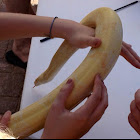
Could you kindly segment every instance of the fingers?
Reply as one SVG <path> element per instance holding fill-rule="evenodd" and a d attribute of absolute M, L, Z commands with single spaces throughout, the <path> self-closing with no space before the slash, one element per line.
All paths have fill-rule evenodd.
<path fill-rule="evenodd" d="M 132 48 L 132 47 L 124 42 L 123 43 L 123 47 L 122 48 L 121 55 L 131 64 L 135 67 L 140 69 L 140 58 Z"/>
<path fill-rule="evenodd" d="M 74 87 L 74 83 L 72 79 L 69 79 L 62 89 L 61 89 L 59 94 L 58 95 L 58 96 L 54 102 L 53 106 L 55 106 L 61 110 L 65 109 L 65 105 L 68 98 L 72 91 Z"/>
<path fill-rule="evenodd" d="M 101 44 L 101 40 L 97 38 L 93 37 L 87 37 L 86 41 L 86 45 L 89 46 L 94 47 L 95 48 L 100 46 Z"/>
<path fill-rule="evenodd" d="M 108 97 L 107 90 L 104 84 L 102 86 L 102 97 L 100 102 L 96 108 L 87 120 L 85 125 L 85 129 L 82 130 L 86 133 L 93 127 L 93 126 L 96 122 L 100 120 L 103 115 L 105 111 L 108 106 Z"/>
<path fill-rule="evenodd" d="M 96 108 L 100 102 L 102 98 L 102 86 L 103 84 L 100 77 L 99 76 L 98 74 L 95 79 L 95 83 L 94 81 L 95 85 L 94 83 L 93 93 L 88 99 L 86 103 L 79 109 L 75 112 L 75 113 L 79 114 L 83 116 L 90 116 Z"/>
<path fill-rule="evenodd" d="M 128 118 L 128 120 L 130 124 L 139 135 L 140 135 L 140 129 L 139 125 L 131 113 Z"/>
<path fill-rule="evenodd" d="M 137 107 L 135 102 L 134 100 L 131 104 L 130 108 L 131 112 L 131 113 L 137 122 L 140 124 L 140 112 Z"/>
<path fill-rule="evenodd" d="M 140 112 L 140 89 L 136 92 L 135 97 L 135 99 L 136 105 Z"/>
<path fill-rule="evenodd" d="M 108 106 L 108 95 L 106 86 L 103 84 L 102 97 L 102 99 L 100 103 L 96 109 L 91 116 L 90 122 L 91 126 L 92 127 L 96 122 L 100 120 Z"/>
<path fill-rule="evenodd" d="M 140 58 L 136 52 L 132 49 L 133 48 L 128 46 L 127 48 L 132 55 L 133 55 L 136 60 L 140 62 Z"/>
<path fill-rule="evenodd" d="M 140 62 L 140 58 L 137 53 L 133 50 L 131 45 L 124 42 L 123 41 L 123 46 L 125 46 L 128 50 L 135 58 L 137 60 Z"/>
<path fill-rule="evenodd" d="M 8 126 L 9 120 L 10 122 L 11 115 L 11 111 L 7 111 L 3 116 L 1 119 L 0 123 L 4 126 Z"/>
<path fill-rule="evenodd" d="M 140 90 L 138 90 L 135 95 L 135 100 L 133 101 L 132 102 L 130 106 L 131 113 L 128 118 L 130 124 L 136 131 L 140 136 Z"/>
<path fill-rule="evenodd" d="M 123 46 L 127 46 L 132 48 L 133 47 L 129 44 L 123 41 L 122 44 Z"/>
<path fill-rule="evenodd" d="M 121 55 L 131 64 L 135 67 L 140 69 L 140 63 L 134 56 L 133 54 L 132 56 L 132 54 L 127 48 L 123 47 L 122 50 Z"/>
<path fill-rule="evenodd" d="M 80 108 L 80 109 L 75 112 L 75 114 L 79 114 L 81 116 L 81 120 L 83 117 L 83 122 L 84 120 L 87 124 L 86 125 L 86 130 L 83 130 L 87 132 L 97 121 L 99 121 L 108 106 L 108 96 L 106 87 L 99 77 L 97 76 L 96 76 L 94 88 L 93 93 L 89 98 L 85 104 L 85 105 Z"/>

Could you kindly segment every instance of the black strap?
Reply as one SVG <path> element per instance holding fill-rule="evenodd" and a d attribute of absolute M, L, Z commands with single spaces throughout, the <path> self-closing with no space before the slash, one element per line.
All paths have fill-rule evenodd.
<path fill-rule="evenodd" d="M 134 2 L 122 7 L 115 10 L 113 11 L 118 11 L 125 8 L 133 5 L 139 2 L 137 1 Z"/>
<path fill-rule="evenodd" d="M 59 17 L 55 17 L 53 20 L 52 24 L 51 25 L 49 37 L 45 38 L 39 41 L 42 43 L 51 39 L 52 28 L 54 23 L 55 19 Z M 134 2 L 133 2 L 127 5 L 122 7 L 115 10 L 113 11 L 118 11 L 130 6 L 131 6 L 139 2 L 140 1 L 136 1 Z"/>

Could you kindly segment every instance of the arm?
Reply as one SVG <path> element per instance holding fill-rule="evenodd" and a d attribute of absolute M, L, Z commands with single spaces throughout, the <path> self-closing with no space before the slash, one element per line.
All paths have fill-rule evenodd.
<path fill-rule="evenodd" d="M 0 13 L 0 38 L 1 40 L 12 39 L 21 38 L 40 37 L 44 37 L 49 36 L 50 29 L 53 18 L 51 17 L 45 17 L 30 15 L 19 14 L 5 13 Z M 94 38 L 94 29 L 87 27 L 76 22 L 71 20 L 61 19 L 60 20 L 59 18 L 55 20 L 52 30 L 52 37 L 64 38 L 65 39 L 70 43 L 70 45 L 82 48 L 90 46 L 94 47 L 98 47 L 101 43 L 100 39 Z M 69 38 L 74 38 L 72 39 Z"/>
<path fill-rule="evenodd" d="M 41 37 L 48 36 L 49 34 L 50 27 L 53 20 L 53 18 L 49 17 L 43 17 L 30 15 L 22 14 L 3 13 L 0 13 L 0 39 L 4 39 L 3 40 L 11 38 L 22 38 L 37 37 Z M 62 31 L 63 31 L 61 25 L 57 25 L 57 28 L 58 26 L 61 28 L 59 28 L 54 29 L 53 36 L 56 37 L 62 37 L 63 36 Z M 60 21 L 59 20 L 65 24 L 66 24 L 67 20 L 64 23 L 63 20 L 57 19 L 58 20 L 54 22 L 57 24 L 62 24 L 58 22 Z M 64 29 L 67 30 L 67 27 Z M 57 35 L 54 33 L 57 32 Z"/>
<path fill-rule="evenodd" d="M 0 40 L 12 39 L 21 38 L 40 37 L 45 37 L 49 35 L 51 23 L 52 23 L 53 19 L 52 17 L 43 17 L 31 15 L 18 14 L 6 13 L 0 13 Z M 96 47 L 100 46 L 101 42 L 101 40 L 94 38 L 95 34 L 95 33 L 94 29 L 84 26 L 78 23 L 71 20 L 60 19 L 56 19 L 52 31 L 52 36 L 54 37 L 63 38 L 67 40 L 70 44 L 70 45 L 75 46 L 79 48 L 84 48 L 89 46 Z M 135 67 L 140 69 L 140 58 L 134 51 L 128 43 L 123 42 L 122 46 L 121 56 L 122 56 Z"/>
<path fill-rule="evenodd" d="M 96 77 L 93 90 L 93 94 L 91 95 L 83 106 L 74 112 L 71 112 L 65 108 L 65 104 L 68 98 L 74 87 L 74 84 L 72 80 L 69 80 L 66 85 L 62 88 L 49 113 L 46 122 L 43 134 L 42 135 L 42 139 L 78 139 L 82 137 L 84 135 L 100 120 L 103 115 L 105 111 L 108 106 L 108 97 L 107 90 L 104 84 L 101 80 L 99 76 L 96 76 Z"/>

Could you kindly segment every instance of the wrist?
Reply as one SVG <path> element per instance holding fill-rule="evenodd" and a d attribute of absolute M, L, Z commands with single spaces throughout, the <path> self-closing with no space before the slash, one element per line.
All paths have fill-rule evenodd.
<path fill-rule="evenodd" d="M 76 22 L 71 20 L 61 19 L 60 20 L 59 18 L 55 20 L 54 25 L 52 31 L 52 37 L 62 38 L 68 40 L 66 39 L 70 37 L 72 33 L 74 28 L 73 28 L 76 23 Z"/>

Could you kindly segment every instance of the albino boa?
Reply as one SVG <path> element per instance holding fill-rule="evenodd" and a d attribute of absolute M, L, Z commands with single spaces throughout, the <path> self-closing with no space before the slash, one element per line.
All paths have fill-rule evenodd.
<path fill-rule="evenodd" d="M 16 137 L 24 138 L 34 133 L 43 128 L 46 118 L 51 106 L 60 90 L 69 78 L 74 79 L 75 87 L 71 95 L 68 100 L 66 107 L 70 110 L 73 108 L 86 98 L 91 93 L 93 85 L 93 80 L 96 74 L 100 72 L 102 79 L 105 79 L 112 69 L 116 62 L 119 56 L 121 49 L 123 33 L 122 29 L 122 25 L 120 19 L 116 13 L 112 10 L 108 8 L 100 8 L 87 15 L 81 22 L 81 24 L 91 27 L 96 28 L 96 36 L 102 40 L 102 44 L 99 48 L 95 49 L 91 49 L 88 55 L 82 63 L 70 77 L 54 90 L 48 95 L 42 99 L 26 108 L 24 110 L 20 111 L 12 116 L 11 121 L 9 127 L 13 132 Z M 36 86 L 44 83 L 52 79 L 64 64 L 72 55 L 76 51 L 73 47 L 69 46 L 65 40 L 55 55 L 47 71 L 42 74 L 35 82 Z"/>

